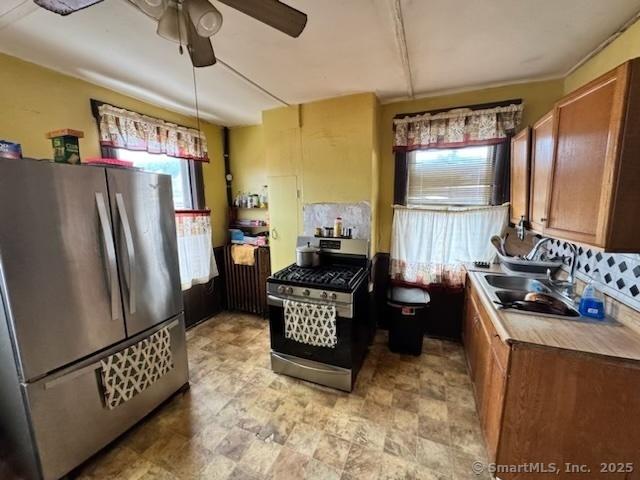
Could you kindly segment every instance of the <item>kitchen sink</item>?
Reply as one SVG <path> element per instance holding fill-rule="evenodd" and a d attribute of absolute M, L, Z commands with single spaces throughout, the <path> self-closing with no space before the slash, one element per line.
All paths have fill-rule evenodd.
<path fill-rule="evenodd" d="M 518 304 L 518 308 L 510 307 L 523 312 L 566 317 L 580 317 L 580 313 L 565 300 L 556 295 L 552 295 L 555 299 L 560 301 L 564 307 L 565 311 L 561 313 L 556 309 L 551 308 L 550 306 L 543 303 L 526 302 Z M 506 304 L 513 302 L 525 301 L 525 296 L 531 292 L 514 290 L 499 290 L 494 292 L 499 301 Z"/>
<path fill-rule="evenodd" d="M 505 275 L 485 273 L 479 276 L 482 284 L 490 299 L 498 308 L 507 308 L 522 314 L 541 316 L 563 320 L 616 324 L 617 322 L 609 317 L 603 320 L 598 320 L 583 316 L 578 311 L 575 302 L 554 289 L 543 279 L 539 279 L 517 275 Z M 560 302 L 564 306 L 562 311 L 550 307 L 541 302 L 524 302 L 525 296 L 529 293 L 543 293 Z M 513 305 L 509 305 L 513 302 L 523 302 Z M 501 307 L 500 304 L 506 304 Z"/>
<path fill-rule="evenodd" d="M 550 293 L 551 291 L 549 287 L 548 287 L 538 280 L 525 277 L 518 276 L 496 275 L 488 274 L 484 276 L 485 281 L 492 287 L 507 290 L 515 290 L 527 292 L 539 292 Z"/>

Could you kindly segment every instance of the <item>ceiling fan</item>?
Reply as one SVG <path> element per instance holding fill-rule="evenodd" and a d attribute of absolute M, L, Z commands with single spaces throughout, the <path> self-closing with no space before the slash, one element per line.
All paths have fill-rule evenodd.
<path fill-rule="evenodd" d="M 127 0 L 144 13 L 158 22 L 157 32 L 161 37 L 180 44 L 180 49 L 185 44 L 194 67 L 212 66 L 216 61 L 210 37 L 217 33 L 222 25 L 222 14 L 207 0 Z M 306 27 L 307 15 L 277 0 L 217 0 L 222 3 L 239 11 L 292 37 L 298 37 Z M 67 15 L 99 3 L 104 0 L 33 0 L 38 6 L 62 15 Z"/>

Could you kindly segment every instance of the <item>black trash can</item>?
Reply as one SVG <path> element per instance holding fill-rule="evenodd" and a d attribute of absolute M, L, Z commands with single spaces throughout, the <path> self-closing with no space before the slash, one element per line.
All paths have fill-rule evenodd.
<path fill-rule="evenodd" d="M 420 355 L 422 351 L 422 343 L 426 325 L 428 306 L 430 299 L 428 292 L 418 288 L 393 287 L 388 292 L 387 303 L 390 312 L 389 327 L 389 348 L 392 352 L 405 354 Z"/>

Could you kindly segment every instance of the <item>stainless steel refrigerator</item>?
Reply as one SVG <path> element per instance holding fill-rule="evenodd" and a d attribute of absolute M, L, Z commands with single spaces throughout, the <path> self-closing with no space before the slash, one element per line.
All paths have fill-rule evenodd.
<path fill-rule="evenodd" d="M 57 164 L 42 161 L 0 159 L 0 443 L 24 477 L 51 479 L 63 476 L 125 431 L 189 381 L 171 180 L 169 176 L 121 169 Z M 162 329 L 169 330 L 172 368 L 146 389 L 115 408 L 106 408 L 100 361 L 139 343 Z"/>

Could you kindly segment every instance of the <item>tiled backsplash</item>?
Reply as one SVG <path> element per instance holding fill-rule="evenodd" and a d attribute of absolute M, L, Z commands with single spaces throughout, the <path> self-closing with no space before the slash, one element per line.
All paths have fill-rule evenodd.
<path fill-rule="evenodd" d="M 600 282 L 595 286 L 607 295 L 640 312 L 640 254 L 616 254 L 604 253 L 596 249 L 592 249 L 586 246 L 576 245 L 578 254 L 577 261 L 577 277 L 586 282 L 592 279 L 596 270 L 600 271 Z M 571 251 L 566 242 L 559 240 L 555 240 L 549 244 L 548 251 L 551 256 L 558 256 L 571 257 Z M 568 271 L 569 267 L 565 265 L 564 269 Z"/>

